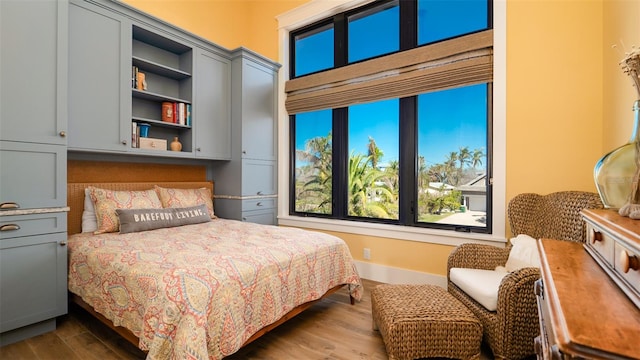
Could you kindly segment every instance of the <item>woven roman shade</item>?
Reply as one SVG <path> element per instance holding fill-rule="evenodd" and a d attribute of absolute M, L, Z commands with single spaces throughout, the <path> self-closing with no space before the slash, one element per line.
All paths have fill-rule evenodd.
<path fill-rule="evenodd" d="M 287 96 L 285 105 L 289 114 L 332 108 L 338 108 L 360 103 L 411 96 L 432 91 L 482 83 L 491 82 L 493 77 L 493 29 L 397 53 L 294 79 L 286 82 L 285 89 Z"/>

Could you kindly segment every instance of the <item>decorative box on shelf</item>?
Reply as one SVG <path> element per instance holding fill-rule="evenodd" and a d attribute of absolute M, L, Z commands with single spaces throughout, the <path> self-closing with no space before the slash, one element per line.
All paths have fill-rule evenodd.
<path fill-rule="evenodd" d="M 141 137 L 139 140 L 139 148 L 142 149 L 156 150 L 163 151 L 167 151 L 167 139 L 145 138 Z"/>

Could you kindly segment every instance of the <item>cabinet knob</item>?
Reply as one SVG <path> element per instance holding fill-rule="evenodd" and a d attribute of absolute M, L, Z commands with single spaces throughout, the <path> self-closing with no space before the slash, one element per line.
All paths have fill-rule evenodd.
<path fill-rule="evenodd" d="M 632 270 L 636 270 L 640 269 L 640 262 L 638 258 L 634 255 L 630 255 L 626 250 L 622 250 L 620 253 L 620 257 L 621 269 L 623 273 L 627 273 L 630 269 Z"/>
<path fill-rule="evenodd" d="M 66 241 L 62 241 L 58 244 L 62 247 L 63 247 L 67 245 L 67 242 Z"/>
<path fill-rule="evenodd" d="M 123 140 L 120 142 L 124 145 L 127 145 L 127 140 Z"/>
<path fill-rule="evenodd" d="M 201 148 L 199 147 L 195 149 L 197 150 L 196 151 L 200 152 L 201 150 Z"/>
<path fill-rule="evenodd" d="M 248 219 L 246 217 L 242 217 L 242 221 L 246 221 Z"/>
<path fill-rule="evenodd" d="M 12 202 L 5 202 L 0 204 L 0 209 L 2 210 L 19 209 L 20 207 L 18 203 Z"/>
<path fill-rule="evenodd" d="M 602 233 L 594 229 L 591 229 L 591 241 L 594 245 L 596 242 L 603 241 L 603 238 Z"/>
<path fill-rule="evenodd" d="M 244 150 L 243 149 L 242 154 L 246 154 L 245 155 L 248 153 L 246 152 L 248 151 Z"/>
<path fill-rule="evenodd" d="M 66 132 L 64 131 L 60 131 L 59 134 L 60 137 L 66 137 Z"/>
<path fill-rule="evenodd" d="M 0 226 L 0 231 L 12 231 L 19 230 L 20 228 L 20 226 L 16 224 L 7 224 Z"/>

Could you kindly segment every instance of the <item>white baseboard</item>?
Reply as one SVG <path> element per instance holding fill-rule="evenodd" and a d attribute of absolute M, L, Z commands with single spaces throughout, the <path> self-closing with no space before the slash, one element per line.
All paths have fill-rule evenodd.
<path fill-rule="evenodd" d="M 441 286 L 446 289 L 447 285 L 447 280 L 446 276 L 427 273 L 381 265 L 368 262 L 358 261 L 354 261 L 359 274 L 362 278 L 379 282 L 393 284 L 429 284 Z"/>

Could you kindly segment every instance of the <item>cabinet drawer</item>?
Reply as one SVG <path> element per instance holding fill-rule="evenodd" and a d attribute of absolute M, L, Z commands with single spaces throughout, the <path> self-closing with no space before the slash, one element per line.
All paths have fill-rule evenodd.
<path fill-rule="evenodd" d="M 57 207 L 64 207 L 66 203 L 66 186 L 67 176 L 66 172 L 67 154 L 67 146 L 0 141 L 0 203 L 16 203 L 22 209 Z"/>
<path fill-rule="evenodd" d="M 615 247 L 615 260 L 614 264 L 615 272 L 626 282 L 631 286 L 626 289 L 634 293 L 636 297 L 640 297 L 640 253 L 624 246 L 616 242 Z"/>
<path fill-rule="evenodd" d="M 276 225 L 276 208 L 271 209 L 260 210 L 252 211 L 246 211 L 242 212 L 242 221 L 255 223 L 267 225 Z"/>
<path fill-rule="evenodd" d="M 250 199 L 242 201 L 242 211 L 252 211 L 266 209 L 271 209 L 275 207 L 275 198 L 261 198 L 259 199 Z"/>
<path fill-rule="evenodd" d="M 615 240 L 607 233 L 602 231 L 598 228 L 588 223 L 587 226 L 587 239 L 586 246 L 590 248 L 593 252 L 603 260 L 604 260 L 607 266 L 613 267 L 614 261 L 614 248 Z"/>
<path fill-rule="evenodd" d="M 276 162 L 272 161 L 256 161 L 244 160 L 242 168 L 243 168 L 242 183 L 243 186 L 242 191 L 242 196 L 265 195 L 276 194 Z"/>
<path fill-rule="evenodd" d="M 67 212 L 58 212 L 56 213 L 4 216 L 0 217 L 0 239 L 4 239 L 52 233 L 66 232 L 67 226 Z"/>

